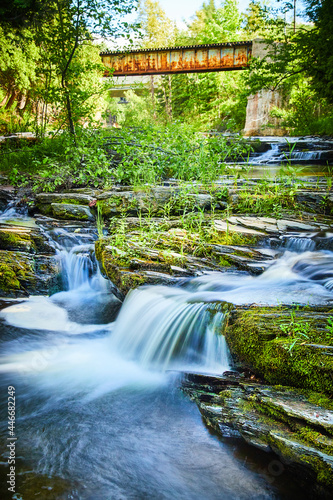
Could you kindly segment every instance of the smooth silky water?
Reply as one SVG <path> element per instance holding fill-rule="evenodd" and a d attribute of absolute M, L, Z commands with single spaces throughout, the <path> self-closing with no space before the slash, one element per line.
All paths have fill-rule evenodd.
<path fill-rule="evenodd" d="M 254 303 L 271 304 L 288 303 L 333 304 L 333 252 L 304 249 L 296 240 L 281 248 L 282 255 L 258 278 L 241 273 L 213 273 L 189 280 L 177 287 L 144 287 L 129 293 L 116 318 L 120 303 L 94 261 L 91 232 L 68 227 L 47 232 L 61 263 L 65 290 L 50 297 L 31 297 L 26 300 L 4 301 L 1 316 L 1 350 L 2 410 L 6 409 L 7 386 L 16 387 L 17 485 L 16 499 L 142 499 L 284 499 L 306 498 L 306 492 L 299 495 L 299 488 L 275 457 L 256 450 L 234 438 L 219 439 L 204 426 L 197 408 L 180 390 L 179 370 L 218 374 L 232 368 L 224 337 L 220 335 L 228 301 L 235 304 Z M 6 486 L 6 453 L 1 466 L 2 482 L 1 498 L 10 498 Z M 2 449 L 6 449 L 7 419 L 3 413 L 1 435 Z"/>

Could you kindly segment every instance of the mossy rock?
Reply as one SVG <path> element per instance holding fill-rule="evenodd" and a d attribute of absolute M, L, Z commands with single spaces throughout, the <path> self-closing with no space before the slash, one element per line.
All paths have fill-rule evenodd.
<path fill-rule="evenodd" d="M 51 216 L 55 216 L 53 204 L 75 205 L 84 206 L 88 210 L 89 203 L 95 200 L 91 194 L 81 193 L 75 193 L 71 192 L 69 193 L 40 193 L 36 195 L 35 205 L 38 211 L 44 215 Z"/>
<path fill-rule="evenodd" d="M 51 214 L 56 218 L 67 220 L 94 220 L 94 217 L 89 208 L 89 207 L 83 205 L 66 203 L 51 203 Z"/>
<path fill-rule="evenodd" d="M 333 360 L 331 355 L 333 351 L 333 342 L 332 333 L 329 333 L 327 320 L 333 316 L 333 310 L 304 307 L 298 308 L 296 312 L 281 307 L 269 308 L 256 307 L 245 310 L 239 309 L 232 312 L 226 332 L 226 338 L 231 352 L 236 359 L 251 369 L 270 384 L 280 384 L 323 392 L 331 396 L 333 395 Z M 306 333 L 301 335 L 302 327 Z M 286 328 L 290 324 L 290 329 Z"/>
<path fill-rule="evenodd" d="M 147 283 L 155 284 L 168 281 L 168 278 L 172 279 L 170 275 L 172 272 L 170 263 L 164 257 L 162 253 L 157 253 L 156 257 L 152 259 L 151 257 L 141 258 L 136 257 L 131 254 L 131 248 L 127 246 L 126 250 L 121 250 L 111 245 L 109 240 L 98 240 L 95 244 L 95 249 L 96 257 L 100 265 L 103 274 L 125 295 L 132 289 Z"/>
<path fill-rule="evenodd" d="M 27 295 L 29 290 L 36 288 L 36 280 L 32 258 L 25 254 L 17 252 L 11 252 L 0 250 L 0 293 L 5 296 L 18 296 Z"/>
<path fill-rule="evenodd" d="M 203 193 L 191 193 L 190 191 L 183 194 L 179 188 L 171 187 L 155 187 L 148 190 L 134 191 L 130 190 L 121 192 L 115 191 L 105 192 L 97 196 L 98 202 L 104 217 L 109 218 L 115 216 L 128 215 L 147 214 L 162 215 L 167 213 L 169 215 L 183 213 L 184 209 L 191 210 L 201 209 L 206 210 L 210 209 L 214 201 L 213 197 L 209 194 Z M 215 203 L 222 203 L 220 199 Z"/>
<path fill-rule="evenodd" d="M 50 254 L 55 253 L 55 249 L 49 245 L 45 237 L 37 231 L 33 231 L 28 228 L 24 228 L 16 226 L 2 226 L 0 229 L 0 250 L 21 251 L 35 254 L 38 252 Z"/>
<path fill-rule="evenodd" d="M 331 402 L 327 399 L 329 408 L 320 406 L 312 399 L 325 400 L 325 396 L 308 391 L 282 386 L 271 386 L 263 385 L 233 374 L 230 378 L 227 374 L 219 379 L 207 376 L 201 380 L 192 374 L 190 379 L 186 374 L 184 389 L 197 404 L 206 424 L 222 436 L 233 436 L 242 437 L 249 444 L 266 452 L 275 451 L 283 465 L 282 469 L 290 466 L 297 482 L 298 478 L 303 486 L 304 476 L 309 480 L 306 488 L 310 487 L 316 499 L 318 491 L 322 494 L 319 498 L 330 498 L 333 490 L 333 411 Z"/>
<path fill-rule="evenodd" d="M 58 263 L 54 257 L 46 255 L 39 255 L 36 261 L 31 254 L 19 252 L 0 250 L 0 295 L 10 297 L 17 297 L 26 296 L 30 294 L 39 295 L 44 295 L 60 291 L 61 283 L 59 267 Z"/>

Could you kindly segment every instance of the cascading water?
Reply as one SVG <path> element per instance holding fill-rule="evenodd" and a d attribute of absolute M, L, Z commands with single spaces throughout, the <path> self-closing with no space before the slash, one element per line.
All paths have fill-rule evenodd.
<path fill-rule="evenodd" d="M 111 345 L 125 356 L 138 361 L 142 366 L 166 368 L 172 366 L 177 366 L 181 369 L 194 367 L 219 373 L 229 369 L 226 343 L 221 331 L 224 325 L 226 308 L 222 303 L 211 304 L 196 301 L 195 294 L 178 288 L 154 287 L 147 287 L 146 289 L 133 291 L 126 301 L 115 324 L 111 338 Z"/>
<path fill-rule="evenodd" d="M 61 266 L 65 291 L 56 294 L 49 298 L 35 297 L 21 304 L 8 307 L 1 313 L 6 322 L 17 327 L 50 331 L 58 331 L 72 335 L 102 332 L 110 337 L 110 341 L 106 347 L 124 362 L 130 361 L 145 369 L 164 370 L 169 368 L 186 369 L 202 369 L 208 372 L 221 373 L 230 368 L 225 340 L 221 334 L 225 318 L 224 306 L 219 302 L 215 305 L 197 302 L 190 292 L 176 288 L 154 287 L 132 292 L 127 299 L 116 322 L 98 324 L 87 324 L 87 311 L 107 306 L 112 309 L 119 308 L 119 300 L 111 294 L 109 282 L 103 278 L 94 257 L 93 248 L 94 235 L 89 230 L 70 226 L 66 228 L 56 228 L 48 231 L 48 238 L 56 250 Z M 17 366 L 17 358 L 13 365 L 8 359 L 5 364 L 6 368 Z M 24 355 L 23 364 L 28 356 Z"/>
<path fill-rule="evenodd" d="M 1 312 L 2 350 L 0 374 L 4 387 L 13 386 L 17 388 L 17 430 L 19 437 L 17 448 L 21 458 L 18 480 L 24 498 L 30 499 L 31 475 L 34 483 L 33 495 L 46 499 L 45 492 L 51 490 L 55 498 L 73 498 L 87 500 L 150 498 L 195 500 L 204 497 L 210 500 L 248 500 L 284 498 L 295 498 L 297 493 L 292 493 L 292 481 L 286 479 L 291 496 L 277 496 L 276 492 L 280 479 L 274 477 L 274 486 L 263 479 L 267 465 L 267 454 L 261 459 L 258 450 L 248 469 L 246 463 L 248 454 L 232 441 L 232 448 L 213 437 L 204 428 L 196 408 L 174 388 L 174 375 L 162 373 L 165 369 L 221 373 L 229 367 L 227 349 L 222 332 L 228 301 L 237 304 L 294 302 L 323 304 L 332 303 L 333 294 L 329 283 L 333 272 L 333 252 L 287 252 L 258 277 L 247 276 L 243 273 L 213 273 L 191 279 L 177 287 L 143 287 L 130 293 L 126 299 L 115 322 L 108 315 L 111 308 L 120 306 L 95 263 L 91 245 L 94 238 L 86 227 L 69 226 L 47 230 L 61 263 L 65 290 L 50 297 L 34 297 L 14 303 Z M 7 421 L 5 415 L 0 440 L 6 446 Z M 0 466 L 5 485 L 7 469 Z"/>
<path fill-rule="evenodd" d="M 324 141 L 319 139 L 303 138 L 295 138 L 291 141 L 284 138 L 275 138 L 261 138 L 262 143 L 267 144 L 268 148 L 265 152 L 253 152 L 250 157 L 249 162 L 250 165 L 273 165 L 286 163 L 299 164 L 331 164 L 333 156 L 333 141 Z"/>

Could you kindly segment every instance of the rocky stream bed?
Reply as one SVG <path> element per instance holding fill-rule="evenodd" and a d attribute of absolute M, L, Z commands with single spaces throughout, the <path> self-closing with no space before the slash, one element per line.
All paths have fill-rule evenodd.
<path fill-rule="evenodd" d="M 145 285 L 180 285 L 191 291 L 207 280 L 205 290 L 213 295 L 208 296 L 202 291 L 202 299 L 218 305 L 224 301 L 227 318 L 220 330 L 225 336 L 232 359 L 232 371 L 215 376 L 202 373 L 184 373 L 182 389 L 196 402 L 206 424 L 225 439 L 239 437 L 260 450 L 276 453 L 278 467 L 293 470 L 301 483 L 313 484 L 312 494 L 320 498 L 329 498 L 333 491 L 333 296 L 333 195 L 322 182 L 310 180 L 308 184 L 295 188 L 294 205 L 267 216 L 249 212 L 243 213 L 245 195 L 261 199 L 255 190 L 256 180 L 232 180 L 226 177 L 210 188 L 197 185 L 178 186 L 174 181 L 167 185 L 139 190 L 117 185 L 111 190 L 78 189 L 60 193 L 42 193 L 35 196 L 6 186 L 0 187 L 0 199 L 3 212 L 0 222 L 0 291 L 3 298 L 24 298 L 30 295 L 47 295 L 62 290 L 63 286 L 55 247 L 50 242 L 50 230 L 61 239 L 61 229 L 87 239 L 87 252 L 96 255 L 102 274 L 112 282 L 111 289 L 120 303 L 132 288 Z M 287 294 L 276 298 L 268 280 L 260 296 L 248 294 L 246 299 L 228 299 L 228 290 L 234 290 L 238 280 L 264 279 L 262 273 L 276 268 L 276 261 L 286 255 L 293 260 L 287 271 L 301 278 L 291 298 Z M 326 291 L 322 297 L 317 288 L 304 299 L 300 291 L 310 286 L 310 282 Z M 227 280 L 222 286 L 214 281 L 218 273 L 223 273 Z M 86 231 L 97 222 L 99 236 Z M 241 289 L 236 287 L 235 298 L 241 295 Z M 286 271 L 286 267 L 281 267 L 281 277 Z"/>

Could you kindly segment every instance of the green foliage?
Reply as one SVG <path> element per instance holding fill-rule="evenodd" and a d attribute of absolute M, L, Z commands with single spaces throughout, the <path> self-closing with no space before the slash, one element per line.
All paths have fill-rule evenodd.
<path fill-rule="evenodd" d="M 125 92 L 125 97 L 128 104 L 118 104 L 120 98 L 108 98 L 107 105 L 107 113 L 117 117 L 117 123 L 122 126 L 128 127 L 149 126 L 154 120 L 152 107 L 150 98 L 146 89 L 140 89 L 140 95 L 136 94 L 133 89 Z"/>
<path fill-rule="evenodd" d="M 305 340 L 309 340 L 310 331 L 310 327 L 309 323 L 301 322 L 298 321 L 294 310 L 291 310 L 290 317 L 290 322 L 280 324 L 280 327 L 283 333 L 291 338 L 291 343 L 288 344 L 287 347 L 288 352 L 292 355 L 292 351 L 296 345 L 305 341 Z"/>
<path fill-rule="evenodd" d="M 326 99 L 328 104 L 333 104 L 333 56 L 331 48 L 333 41 L 332 37 L 333 29 L 333 0 L 324 0 L 320 2 L 315 2 L 311 0 L 305 0 L 307 14 L 312 23 L 299 27 L 294 34 L 288 29 L 285 34 L 281 32 L 280 38 L 274 37 L 267 39 L 267 55 L 261 59 L 255 59 L 251 65 L 251 70 L 248 76 L 248 83 L 252 93 L 264 88 L 274 89 L 278 88 L 287 94 L 290 88 L 298 84 L 296 76 L 302 73 L 310 79 L 311 91 L 321 98 Z M 277 43 L 279 41 L 285 43 Z"/>
<path fill-rule="evenodd" d="M 96 113 L 99 97 L 105 89 L 99 80 L 105 70 L 100 60 L 98 47 L 93 43 L 94 37 L 113 36 L 126 36 L 130 42 L 130 25 L 126 22 L 121 22 L 123 16 L 129 14 L 134 7 L 135 0 L 125 0 L 120 3 L 118 0 L 78 0 L 74 2 L 70 0 L 38 0 L 34 2 L 27 0 L 15 0 L 12 7 L 5 4 L 4 9 L 15 12 L 28 22 L 15 28 L 3 21 L 0 25 L 0 74 L 2 91 L 4 98 L 0 105 L 9 109 L 15 103 L 12 114 L 20 114 L 20 109 L 30 108 L 35 113 L 35 128 L 37 135 L 43 135 L 49 122 L 52 121 L 53 127 L 62 128 L 67 126 L 74 137 L 75 127 L 86 122 L 91 122 Z M 3 123 L 11 128 L 10 120 L 3 113 Z"/>
<path fill-rule="evenodd" d="M 172 177 L 183 180 L 199 180 L 207 184 L 216 179 L 225 171 L 225 158 L 235 158 L 242 154 L 246 156 L 247 146 L 240 138 L 228 139 L 222 136 L 206 137 L 196 131 L 194 127 L 178 124 L 172 124 L 162 128 L 151 126 L 140 129 L 130 130 L 122 130 L 114 131 L 114 150 L 121 156 L 122 160 L 116 168 L 114 172 L 115 179 L 120 182 L 136 185 L 140 184 L 157 182 Z"/>
<path fill-rule="evenodd" d="M 243 17 L 243 27 L 244 33 L 248 39 L 263 38 L 271 38 L 281 33 L 281 28 L 283 28 L 284 24 L 282 20 L 276 17 L 275 13 L 272 8 L 265 3 L 258 0 L 251 0 L 247 8 Z"/>
<path fill-rule="evenodd" d="M 173 45 L 175 42 L 175 33 L 176 31 L 174 23 L 166 16 L 158 1 L 150 0 L 139 1 L 139 15 L 138 19 L 143 37 L 142 45 L 146 48 L 160 47 Z"/>
<path fill-rule="evenodd" d="M 226 158 L 237 158 L 241 155 L 246 157 L 250 147 L 239 137 L 229 139 L 221 135 L 208 137 L 196 131 L 194 127 L 176 124 L 160 127 L 150 125 L 139 128 L 114 129 L 107 131 L 98 131 L 90 129 L 78 129 L 77 138 L 77 147 L 74 148 L 71 136 L 66 131 L 54 138 L 47 137 L 32 147 L 23 143 L 20 147 L 5 146 L 0 153 L 1 170 L 9 173 L 10 182 L 16 185 L 33 185 L 37 190 L 52 191 L 75 186 L 84 186 L 88 185 L 105 187 L 115 181 L 135 185 L 152 184 L 171 177 L 181 180 L 198 180 L 209 185 L 224 172 Z M 112 161 L 115 155 L 118 161 Z"/>
<path fill-rule="evenodd" d="M 209 0 L 207 4 L 204 1 L 202 8 L 196 12 L 193 20 L 188 26 L 188 42 L 198 44 L 220 43 L 224 41 L 235 41 L 239 40 L 239 34 L 241 19 L 237 4 L 237 2 L 230 0 L 223 0 L 219 8 L 216 7 L 214 0 Z"/>
<path fill-rule="evenodd" d="M 296 190 L 295 186 L 286 186 L 278 183 L 272 184 L 263 180 L 257 182 L 254 192 L 242 191 L 240 195 L 234 210 L 239 213 L 251 213 L 261 215 L 269 215 L 274 214 L 275 217 L 280 217 L 292 207 L 293 211 L 295 211 L 295 198 Z"/>
<path fill-rule="evenodd" d="M 0 153 L 2 171 L 9 171 L 9 180 L 13 185 L 22 186 L 31 185 L 35 190 L 44 191 L 53 191 L 74 186 L 84 186 L 88 185 L 97 186 L 106 185 L 111 175 L 111 169 L 109 160 L 103 146 L 104 140 L 102 135 L 93 130 L 79 129 L 77 136 L 77 148 L 73 147 L 72 137 L 66 132 L 55 138 L 46 138 L 32 147 L 24 144 L 20 147 L 13 150 L 9 148 Z"/>

